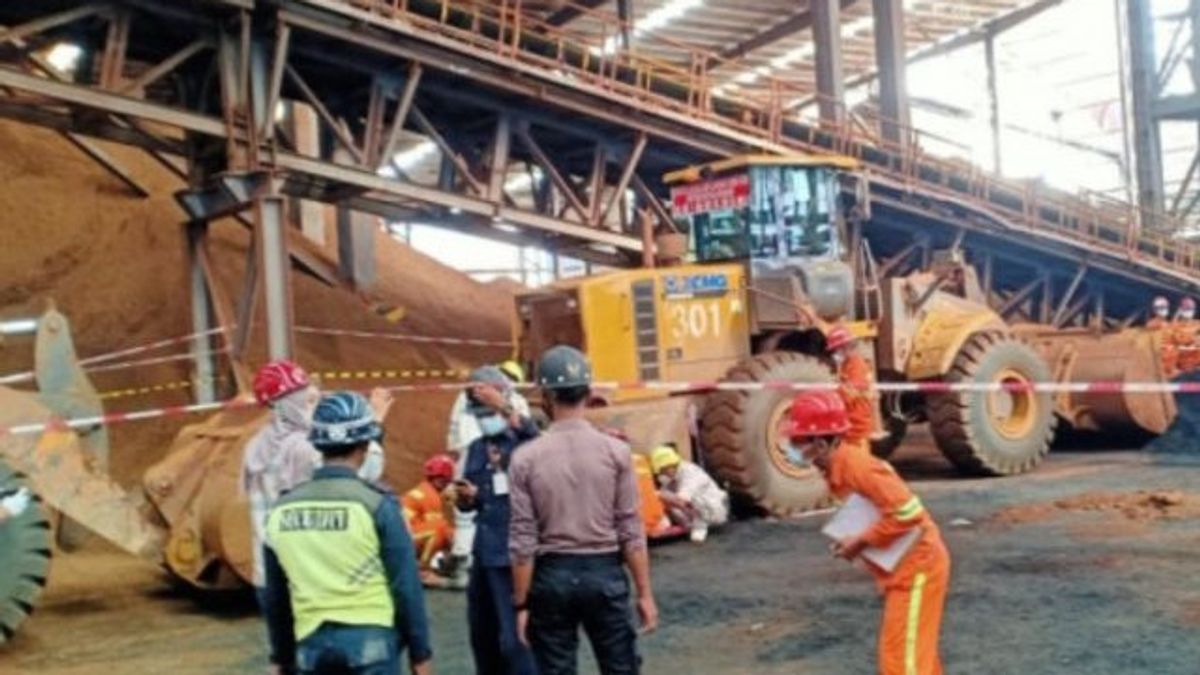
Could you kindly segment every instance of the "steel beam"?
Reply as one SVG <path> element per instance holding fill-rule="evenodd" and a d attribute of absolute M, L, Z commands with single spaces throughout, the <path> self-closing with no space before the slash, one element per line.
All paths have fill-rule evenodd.
<path fill-rule="evenodd" d="M 291 288 L 288 260 L 286 222 L 284 216 L 284 201 L 280 196 L 272 195 L 257 200 L 254 209 L 255 232 L 265 299 L 268 356 L 272 359 L 292 358 L 293 350 L 293 330 Z"/>
<path fill-rule="evenodd" d="M 762 49 L 806 30 L 814 25 L 814 16 L 809 7 L 803 9 L 742 42 L 734 44 L 720 51 L 719 55 L 710 57 L 706 63 L 707 69 L 712 70 L 737 60 L 757 50 Z M 857 0 L 838 0 L 838 9 L 844 9 L 854 4 Z"/>
<path fill-rule="evenodd" d="M 996 311 L 1003 317 L 1005 317 L 1018 307 L 1045 282 L 1045 277 L 1038 275 L 1025 286 L 1020 289 L 1006 300 Z"/>
<path fill-rule="evenodd" d="M 1077 271 L 1067 289 L 1060 300 L 1051 322 L 1055 326 L 1059 326 L 1067 317 L 1063 314 L 1068 311 L 1069 305 L 1074 296 L 1088 269 L 1087 265 L 1081 265 Z"/>
<path fill-rule="evenodd" d="M 492 201 L 501 202 L 505 196 L 504 190 L 507 177 L 512 131 L 511 118 L 505 114 L 500 114 L 497 119 L 490 152 L 488 196 Z"/>
<path fill-rule="evenodd" d="M 897 145 L 907 145 L 909 134 L 909 105 L 906 79 L 907 57 L 905 34 L 905 15 L 903 3 L 899 0 L 873 0 L 874 29 L 876 64 L 880 83 L 879 88 L 882 137 L 886 140 Z"/>
<path fill-rule="evenodd" d="M 391 162 L 401 133 L 409 116 L 417 88 L 421 80 L 423 71 L 420 63 L 414 62 L 410 66 L 408 74 L 393 117 L 392 123 L 379 157 L 381 166 Z"/>
<path fill-rule="evenodd" d="M 648 140 L 646 134 L 639 133 L 631 150 L 621 174 L 605 207 L 597 221 L 597 225 L 603 227 L 607 221 L 612 210 L 624 196 L 631 180 L 640 162 Z"/>
<path fill-rule="evenodd" d="M 844 79 L 841 48 L 841 0 L 810 0 L 814 42 L 815 46 L 815 63 L 819 116 L 821 120 L 840 126 L 844 123 L 846 115 L 844 89 Z"/>
<path fill-rule="evenodd" d="M 1164 205 L 1164 188 L 1161 139 L 1159 125 L 1155 118 L 1156 80 L 1156 60 L 1154 36 L 1154 21 L 1149 2 L 1138 0 L 1127 0 L 1129 52 L 1130 88 L 1132 102 L 1133 138 L 1139 206 L 1144 212 L 1155 213 L 1161 211 Z"/>
<path fill-rule="evenodd" d="M 0 31 L 0 44 L 17 41 L 36 34 L 86 18 L 110 12 L 110 8 L 106 4 L 94 3 L 49 15 L 18 25 Z"/>
<path fill-rule="evenodd" d="M 190 304 L 191 323 L 193 335 L 190 341 L 190 350 L 192 357 L 192 389 L 196 402 L 204 404 L 216 399 L 214 386 L 216 367 L 211 345 L 211 336 L 208 332 L 215 328 L 213 313 L 206 275 L 202 263 L 202 258 L 208 231 L 208 223 L 204 221 L 191 221 L 186 226 L 186 241 L 189 270 Z"/>
<path fill-rule="evenodd" d="M 998 84 L 997 70 L 995 56 L 995 33 L 989 31 L 986 35 L 984 41 L 984 51 L 987 80 L 987 88 L 989 112 L 989 122 L 992 139 L 993 160 L 992 164 L 993 172 L 998 175 L 1002 175 L 1001 142 L 1001 125 L 999 105 Z"/>

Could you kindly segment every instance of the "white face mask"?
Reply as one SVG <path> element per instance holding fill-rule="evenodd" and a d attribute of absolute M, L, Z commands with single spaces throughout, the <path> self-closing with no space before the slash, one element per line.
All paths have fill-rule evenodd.
<path fill-rule="evenodd" d="M 1169 313 L 1169 308 L 1157 308 L 1154 310 L 1155 316 L 1166 319 Z"/>
<path fill-rule="evenodd" d="M 508 422 L 500 414 L 493 414 L 478 418 L 478 423 L 482 433 L 486 437 L 490 437 L 499 435 L 505 432 L 508 428 Z"/>
<path fill-rule="evenodd" d="M 837 350 L 832 355 L 832 359 L 835 364 L 839 366 L 845 362 L 846 356 L 845 352 L 841 350 Z"/>
<path fill-rule="evenodd" d="M 1181 310 L 1180 314 L 1180 318 L 1183 320 L 1190 321 L 1194 319 L 1195 315 L 1195 310 Z"/>
<path fill-rule="evenodd" d="M 369 482 L 377 482 L 381 480 L 383 474 L 385 463 L 384 453 L 382 448 L 377 442 L 371 442 L 368 447 L 366 456 L 363 463 L 358 471 L 358 477 Z"/>

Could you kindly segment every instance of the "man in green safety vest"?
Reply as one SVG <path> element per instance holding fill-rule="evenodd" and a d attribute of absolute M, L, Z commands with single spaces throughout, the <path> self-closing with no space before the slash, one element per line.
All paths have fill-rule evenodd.
<path fill-rule="evenodd" d="M 357 393 L 337 392 L 321 398 L 313 415 L 310 442 L 322 453 L 324 464 L 309 480 L 282 496 L 268 515 L 264 553 L 267 588 L 264 602 L 272 648 L 271 662 L 278 673 L 350 673 L 369 675 L 399 673 L 400 655 L 407 647 L 413 675 L 430 673 L 432 655 L 426 614 L 413 543 L 394 495 L 359 479 L 356 473 L 366 457 L 368 444 L 382 438 L 382 430 L 366 399 Z"/>

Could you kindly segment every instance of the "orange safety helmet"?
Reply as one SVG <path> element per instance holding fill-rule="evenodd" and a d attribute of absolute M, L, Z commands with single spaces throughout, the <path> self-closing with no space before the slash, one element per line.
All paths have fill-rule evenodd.
<path fill-rule="evenodd" d="M 452 480 L 455 472 L 455 464 L 453 459 L 447 454 L 443 453 L 439 453 L 426 461 L 423 467 L 423 472 L 426 479 L 430 479 L 441 478 L 448 481 Z"/>
<path fill-rule="evenodd" d="M 826 348 L 829 353 L 841 349 L 854 342 L 856 338 L 846 326 L 842 324 L 836 324 L 829 332 L 826 336 Z"/>
<path fill-rule="evenodd" d="M 825 390 L 809 390 L 798 394 L 792 402 L 789 423 L 784 425 L 784 430 L 789 438 L 800 438 L 842 435 L 850 429 L 849 417 L 842 398 L 837 392 Z"/>
<path fill-rule="evenodd" d="M 254 377 L 252 387 L 256 400 L 264 406 L 288 394 L 307 388 L 310 384 L 309 376 L 304 369 L 294 362 L 286 359 L 282 359 L 268 363 L 258 370 Z"/>

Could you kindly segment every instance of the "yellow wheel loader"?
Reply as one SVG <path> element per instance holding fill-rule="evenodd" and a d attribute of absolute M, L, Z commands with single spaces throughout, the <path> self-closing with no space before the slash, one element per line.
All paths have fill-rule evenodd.
<path fill-rule="evenodd" d="M 825 355 L 824 333 L 833 322 L 844 321 L 859 337 L 859 350 L 876 365 L 877 379 L 894 382 L 963 382 L 1021 384 L 1080 376 L 1078 369 L 1051 370 L 1046 355 L 1062 346 L 1053 335 L 1041 335 L 1039 352 L 988 306 L 975 272 L 956 251 L 938 251 L 929 269 L 907 276 L 876 279 L 868 245 L 850 245 L 859 220 L 870 212 L 863 180 L 853 160 L 835 157 L 743 156 L 675 172 L 665 176 L 679 233 L 660 240 L 659 257 L 687 259 L 691 263 L 629 270 L 566 280 L 517 297 L 514 335 L 520 358 L 531 368 L 543 349 L 560 342 L 582 348 L 591 357 L 598 382 L 730 382 L 769 385 L 673 396 L 654 386 L 601 391 L 595 417 L 626 430 L 639 450 L 669 441 L 690 449 L 697 442 L 704 462 L 738 495 L 767 511 L 778 513 L 811 508 L 825 500 L 823 484 L 813 469 L 791 456 L 777 430 L 795 393 L 771 382 L 833 382 L 836 376 Z M 884 456 L 898 444 L 909 421 L 929 421 L 939 449 L 964 473 L 1006 476 L 1032 469 L 1048 451 L 1056 431 L 1056 402 L 1050 394 L 1029 392 L 957 393 L 947 392 L 881 397 L 873 446 Z"/>

